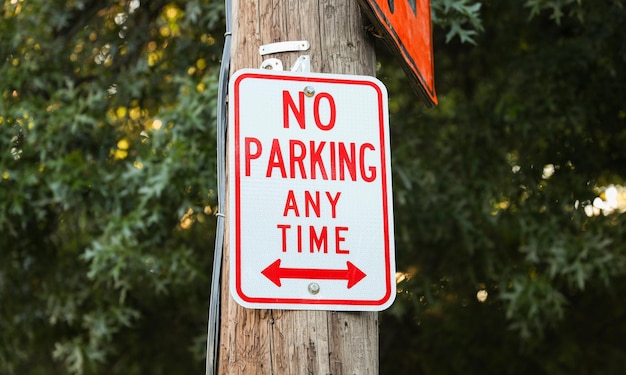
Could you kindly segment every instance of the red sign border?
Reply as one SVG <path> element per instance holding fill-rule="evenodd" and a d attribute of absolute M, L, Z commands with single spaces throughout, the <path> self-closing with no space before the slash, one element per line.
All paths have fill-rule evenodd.
<path fill-rule="evenodd" d="M 392 291 L 394 290 L 391 275 L 391 252 L 388 199 L 387 182 L 387 166 L 385 140 L 385 121 L 382 90 L 375 82 L 351 78 L 347 79 L 333 77 L 305 76 L 294 76 L 253 72 L 247 71 L 234 77 L 234 89 L 232 93 L 234 110 L 234 142 L 236 146 L 234 151 L 235 177 L 234 175 L 235 191 L 235 245 L 234 243 L 236 266 L 235 283 L 238 297 L 243 301 L 252 304 L 321 305 L 374 306 L 382 306 L 393 299 Z M 383 232 L 385 247 L 384 251 L 385 263 L 385 295 L 379 300 L 326 299 L 282 298 L 256 297 L 247 296 L 242 290 L 241 279 L 241 223 L 240 206 L 241 157 L 239 145 L 241 137 L 240 132 L 240 118 L 239 87 L 242 81 L 247 78 L 266 79 L 274 79 L 280 81 L 294 81 L 320 83 L 364 85 L 373 87 L 377 91 L 378 107 L 379 134 L 381 146 L 381 177 L 383 201 Z"/>

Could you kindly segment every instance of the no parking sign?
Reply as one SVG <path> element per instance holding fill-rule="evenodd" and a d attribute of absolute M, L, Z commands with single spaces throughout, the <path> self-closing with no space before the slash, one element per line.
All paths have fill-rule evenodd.
<path fill-rule="evenodd" d="M 260 308 L 379 311 L 389 307 L 395 298 L 395 265 L 387 95 L 384 85 L 373 77 L 243 69 L 233 74 L 229 89 L 229 176 L 230 290 L 236 301 L 247 308 Z"/>

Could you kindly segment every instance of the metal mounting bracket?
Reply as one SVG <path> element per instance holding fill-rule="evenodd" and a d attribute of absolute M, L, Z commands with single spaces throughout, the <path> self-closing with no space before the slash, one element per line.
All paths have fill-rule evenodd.
<path fill-rule="evenodd" d="M 283 69 L 283 65 L 281 60 L 276 58 L 271 58 L 263 61 L 260 68 L 262 69 L 273 70 L 282 71 Z"/>
<path fill-rule="evenodd" d="M 307 41 L 286 41 L 284 42 L 280 42 L 263 45 L 259 47 L 259 52 L 261 56 L 269 54 L 288 52 L 301 51 L 305 51 L 310 49 L 310 43 Z"/>
<path fill-rule="evenodd" d="M 310 72 L 310 56 L 308 55 L 301 55 L 296 61 L 291 68 L 292 73 L 293 72 Z"/>
<path fill-rule="evenodd" d="M 288 41 L 284 42 L 280 42 L 263 45 L 258 49 L 261 56 L 272 54 L 288 52 L 303 51 L 310 49 L 310 43 L 307 41 Z M 310 55 L 302 55 L 294 63 L 290 70 L 293 72 L 310 72 Z M 260 68 L 263 69 L 283 71 L 283 64 L 281 60 L 277 58 L 270 58 L 263 61 Z"/>

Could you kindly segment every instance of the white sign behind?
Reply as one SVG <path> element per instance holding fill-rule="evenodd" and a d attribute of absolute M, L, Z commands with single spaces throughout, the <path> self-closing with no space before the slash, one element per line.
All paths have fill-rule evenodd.
<path fill-rule="evenodd" d="M 245 69 L 234 73 L 229 86 L 229 169 L 230 289 L 235 300 L 247 308 L 264 308 L 369 311 L 382 310 L 390 306 L 395 297 L 395 267 L 387 93 L 383 84 L 374 77 L 285 72 Z"/>

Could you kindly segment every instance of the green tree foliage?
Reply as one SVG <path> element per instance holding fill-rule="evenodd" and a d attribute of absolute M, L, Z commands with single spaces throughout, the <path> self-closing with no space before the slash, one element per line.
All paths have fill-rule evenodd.
<path fill-rule="evenodd" d="M 434 0 L 432 4 L 435 27 L 435 72 L 440 105 L 432 110 L 417 102 L 397 64 L 381 50 L 380 78 L 389 86 L 392 130 L 397 261 L 401 279 L 396 303 L 381 316 L 381 373 L 442 374 L 523 374 L 622 373 L 626 365 L 623 337 L 626 332 L 626 307 L 622 302 L 625 276 L 624 215 L 608 203 L 625 183 L 626 98 L 626 36 L 622 30 L 626 12 L 620 1 L 500 1 Z M 4 0 L 0 24 L 0 258 L 0 374 L 185 374 L 202 373 L 214 225 L 216 76 L 224 26 L 222 1 Z"/>
<path fill-rule="evenodd" d="M 215 145 L 216 70 L 221 49 L 212 32 L 222 29 L 222 2 L 176 1 L 6 1 L 3 6 L 0 47 L 2 52 L 0 118 L 0 333 L 0 374 L 96 373 L 155 374 L 189 373 L 202 365 L 209 279 L 207 274 L 214 223 Z M 165 360 L 184 356 L 186 361 Z"/>
<path fill-rule="evenodd" d="M 475 47 L 456 38 L 446 45 L 442 30 L 435 29 L 435 60 L 440 106 L 426 112 L 409 97 L 393 93 L 404 91 L 396 71 L 383 69 L 391 88 L 398 258 L 405 280 L 398 285 L 402 292 L 389 313 L 384 315 L 382 335 L 383 363 L 388 373 L 400 369 L 400 373 L 448 374 L 452 373 L 545 374 L 622 373 L 626 367 L 623 337 L 626 328 L 623 299 L 626 260 L 624 202 L 626 115 L 623 98 L 626 94 L 626 37 L 620 24 L 626 17 L 622 2 L 530 1 L 525 3 L 492 1 L 483 3 L 480 12 L 484 30 L 475 37 Z M 621 199 L 621 208 L 607 204 L 616 193 Z"/>

